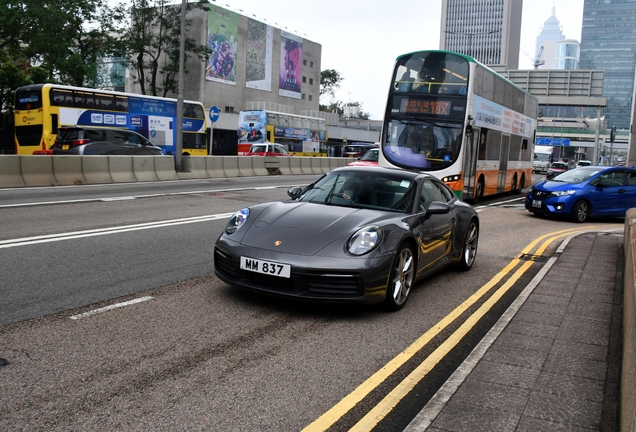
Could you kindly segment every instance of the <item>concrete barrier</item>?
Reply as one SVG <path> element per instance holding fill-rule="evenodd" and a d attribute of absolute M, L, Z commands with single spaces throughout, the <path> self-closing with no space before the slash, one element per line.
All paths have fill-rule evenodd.
<path fill-rule="evenodd" d="M 323 174 L 323 171 L 321 163 L 321 157 L 311 157 L 310 160 L 310 164 L 312 173 L 318 175 Z"/>
<path fill-rule="evenodd" d="M 321 175 L 350 162 L 351 158 L 304 157 L 265 157 L 219 156 L 196 157 L 184 156 L 182 160 L 183 172 L 176 172 L 173 156 L 36 156 L 2 155 L 0 159 L 0 187 L 42 186 L 84 184 L 100 184 L 147 181 L 255 176 L 275 174 L 290 175 Z"/>
<path fill-rule="evenodd" d="M 256 157 L 260 158 L 260 156 L 238 156 L 238 167 L 241 177 L 250 177 L 256 175 L 253 169 L 252 164 L 253 164 L 252 159 Z"/>
<path fill-rule="evenodd" d="M 66 186 L 71 185 L 77 185 L 86 184 L 87 182 L 83 175 L 82 162 L 82 158 L 74 155 L 54 155 L 56 156 L 51 156 L 53 165 L 53 173 L 58 185 L 62 185 Z"/>
<path fill-rule="evenodd" d="M 241 174 L 238 167 L 238 162 L 239 156 L 220 156 L 222 159 L 222 163 L 223 169 L 227 177 L 240 177 Z"/>
<path fill-rule="evenodd" d="M 306 157 L 299 157 L 300 161 L 301 161 L 300 165 L 302 174 L 306 174 L 310 175 L 314 174 L 314 171 L 312 167 L 312 158 Z"/>
<path fill-rule="evenodd" d="M 132 156 L 107 156 L 108 160 L 109 172 L 114 183 L 121 183 L 136 182 L 137 180 L 134 174 Z"/>
<path fill-rule="evenodd" d="M 327 173 L 331 171 L 330 162 L 330 158 L 326 157 L 321 157 L 320 160 L 321 168 L 322 168 L 321 172 L 323 173 Z"/>
<path fill-rule="evenodd" d="M 207 169 L 206 164 L 205 157 L 200 157 L 182 156 L 182 171 L 177 172 L 178 177 L 181 179 L 205 179 L 210 178 Z"/>
<path fill-rule="evenodd" d="M 291 169 L 291 161 L 296 158 L 292 157 L 277 157 L 272 159 L 276 159 L 275 163 L 276 163 L 278 169 L 277 173 L 279 173 L 283 175 L 292 175 L 293 173 Z M 274 166 L 274 162 L 272 162 L 272 169 Z"/>
<path fill-rule="evenodd" d="M 251 157 L 252 161 L 252 167 L 253 171 L 256 176 L 269 175 L 269 173 L 267 169 L 266 168 L 266 157 Z"/>
<path fill-rule="evenodd" d="M 133 172 L 138 182 L 153 181 L 158 181 L 159 179 L 155 169 L 155 156 L 147 155 L 149 156 L 133 156 Z"/>
<path fill-rule="evenodd" d="M 58 185 L 57 181 L 53 173 L 53 158 L 43 155 L 20 155 L 20 164 L 22 177 L 26 186 L 54 186 Z"/>
<path fill-rule="evenodd" d="M 289 158 L 290 160 L 290 173 L 293 175 L 299 175 L 304 174 L 303 170 L 301 166 L 302 160 L 304 158 L 295 156 Z"/>
<path fill-rule="evenodd" d="M 627 211 L 625 219 L 624 248 L 625 266 L 623 274 L 624 279 L 623 284 L 624 289 L 623 310 L 623 347 L 620 386 L 620 432 L 631 432 L 636 431 L 636 287 L 635 283 L 636 265 L 635 257 L 636 243 L 636 209 L 631 209 Z"/>
<path fill-rule="evenodd" d="M 20 162 L 20 157 L 17 155 L 8 155 L 0 157 L 0 188 L 24 187 L 26 185 L 22 176 Z"/>
<path fill-rule="evenodd" d="M 154 160 L 155 172 L 159 180 L 180 180 L 176 172 L 175 165 L 174 156 L 153 156 Z"/>
<path fill-rule="evenodd" d="M 88 155 L 86 156 L 75 156 L 81 158 L 82 162 L 82 171 L 87 184 L 106 184 L 113 183 L 113 181 L 109 171 L 108 158 L 103 156 Z"/>
<path fill-rule="evenodd" d="M 211 178 L 223 178 L 227 176 L 223 168 L 223 161 L 222 157 L 218 156 L 206 156 L 206 167 L 208 174 Z"/>

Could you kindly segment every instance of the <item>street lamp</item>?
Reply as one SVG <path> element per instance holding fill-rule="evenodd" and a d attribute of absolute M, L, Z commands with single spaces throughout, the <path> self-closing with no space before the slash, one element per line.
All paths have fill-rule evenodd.
<path fill-rule="evenodd" d="M 468 55 L 469 55 L 474 58 L 473 47 L 473 38 L 474 36 L 494 34 L 499 32 L 499 30 L 490 30 L 492 31 L 478 32 L 472 32 L 474 33 L 465 32 L 445 31 L 445 33 L 463 36 L 468 36 L 469 40 L 469 45 L 470 51 Z"/>

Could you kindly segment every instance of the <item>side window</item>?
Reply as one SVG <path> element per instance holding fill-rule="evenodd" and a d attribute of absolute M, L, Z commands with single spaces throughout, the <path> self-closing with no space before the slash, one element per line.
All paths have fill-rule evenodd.
<path fill-rule="evenodd" d="M 140 144 L 140 141 L 138 136 L 134 134 L 130 133 L 128 133 L 127 136 L 127 142 L 138 144 Z"/>
<path fill-rule="evenodd" d="M 627 185 L 632 186 L 636 186 L 636 172 L 627 172 Z"/>
<path fill-rule="evenodd" d="M 603 183 L 607 187 L 614 187 L 623 185 L 623 179 L 624 171 L 615 171 L 600 176 L 599 181 Z"/>
<path fill-rule="evenodd" d="M 425 211 L 432 202 L 435 201 L 447 202 L 448 201 L 436 183 L 430 180 L 425 180 L 422 185 L 422 190 L 420 195 L 419 206 L 419 211 Z"/>

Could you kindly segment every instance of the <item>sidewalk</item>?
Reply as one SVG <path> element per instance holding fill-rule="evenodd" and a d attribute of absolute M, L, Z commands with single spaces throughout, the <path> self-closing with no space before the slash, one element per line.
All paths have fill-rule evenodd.
<path fill-rule="evenodd" d="M 564 241 L 557 251 L 484 339 L 410 424 L 405 431 L 463 431 L 468 432 L 491 431 L 618 431 L 618 416 L 622 313 L 623 257 L 623 234 L 618 232 L 591 232 L 574 236 Z"/>

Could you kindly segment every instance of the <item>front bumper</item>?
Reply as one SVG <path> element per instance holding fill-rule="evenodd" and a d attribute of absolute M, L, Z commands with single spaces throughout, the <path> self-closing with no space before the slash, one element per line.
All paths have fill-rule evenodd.
<path fill-rule="evenodd" d="M 259 249 L 245 247 L 235 243 L 219 240 L 214 251 L 215 274 L 223 281 L 231 285 L 248 290 L 310 302 L 370 304 L 383 301 L 386 294 L 386 288 L 393 258 L 393 253 L 386 253 L 377 257 L 344 257 L 335 258 L 281 254 Z M 284 278 L 240 269 L 240 256 L 258 259 L 272 261 L 291 265 L 291 277 Z"/>
<path fill-rule="evenodd" d="M 562 216 L 567 217 L 571 211 L 571 206 L 567 199 L 569 197 L 557 197 L 553 196 L 543 199 L 535 199 L 531 194 L 527 194 L 524 200 L 524 207 L 529 211 L 536 214 Z"/>

